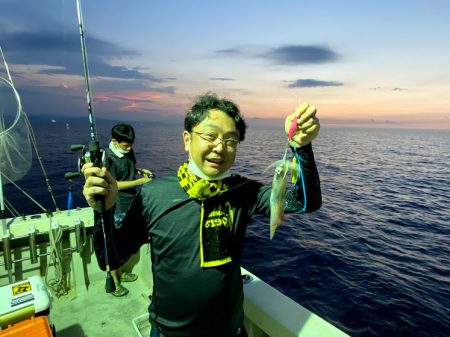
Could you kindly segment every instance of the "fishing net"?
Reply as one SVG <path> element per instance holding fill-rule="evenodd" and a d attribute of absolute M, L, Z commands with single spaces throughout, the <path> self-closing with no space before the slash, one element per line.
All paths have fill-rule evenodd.
<path fill-rule="evenodd" d="M 13 85 L 6 79 L 0 77 L 0 169 L 2 186 L 12 181 L 16 181 L 20 179 L 28 172 L 31 167 L 32 161 L 32 145 L 29 125 L 27 117 L 23 111 L 19 95 Z"/>

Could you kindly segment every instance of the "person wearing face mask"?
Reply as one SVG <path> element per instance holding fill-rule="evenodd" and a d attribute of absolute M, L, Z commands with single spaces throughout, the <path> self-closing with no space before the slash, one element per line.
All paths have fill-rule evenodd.
<path fill-rule="evenodd" d="M 119 265 L 144 244 L 150 243 L 153 278 L 152 300 L 149 309 L 152 330 L 149 337 L 179 337 L 183 336 L 208 337 L 245 337 L 243 302 L 244 298 L 240 264 L 247 225 L 255 214 L 270 216 L 271 209 L 270 200 L 272 186 L 231 173 L 231 168 L 235 160 L 239 143 L 245 139 L 246 124 L 237 105 L 233 101 L 208 93 L 198 97 L 186 114 L 182 136 L 188 159 L 180 165 L 175 174 L 162 177 L 143 187 L 134 200 L 119 228 L 113 228 L 110 224 L 111 211 L 104 212 L 106 229 L 114 245 L 114 252 L 109 260 L 111 266 Z M 321 193 L 319 177 L 314 158 L 311 142 L 317 135 L 320 127 L 315 107 L 304 102 L 297 110 L 285 119 L 285 128 L 292 154 L 296 159 L 298 175 L 294 187 L 285 191 L 284 212 L 298 214 L 315 211 L 321 207 Z M 98 168 L 86 163 L 82 169 L 86 180 L 83 193 L 89 205 L 95 209 L 97 193 L 105 196 L 105 210 L 111 209 L 115 203 L 119 184 L 105 168 Z M 102 242 L 102 233 L 98 226 L 94 233 L 94 242 Z M 97 247 L 100 253 L 104 250 L 99 243 Z M 105 270 L 104 262 L 100 267 Z"/>
<path fill-rule="evenodd" d="M 135 138 L 134 128 L 128 124 L 121 123 L 113 126 L 111 133 L 112 139 L 107 149 L 108 169 L 117 182 L 118 190 L 118 198 L 115 205 L 114 220 L 115 224 L 119 224 L 123 218 L 134 198 L 137 192 L 137 187 L 146 183 L 152 180 L 154 176 L 150 170 L 136 168 L 136 159 L 132 148 Z M 111 270 L 111 274 L 114 280 L 116 288 L 112 295 L 118 297 L 126 295 L 129 292 L 127 288 L 122 285 L 122 282 L 133 282 L 139 277 L 135 274 L 123 271 L 119 266 L 116 270 Z M 137 177 L 138 174 L 142 176 Z"/>

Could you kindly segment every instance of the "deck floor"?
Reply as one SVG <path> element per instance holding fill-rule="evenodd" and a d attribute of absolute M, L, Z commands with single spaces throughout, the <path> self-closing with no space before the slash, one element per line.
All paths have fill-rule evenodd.
<path fill-rule="evenodd" d="M 92 281 L 86 294 L 78 295 L 70 294 L 63 297 L 53 299 L 49 317 L 51 323 L 54 324 L 56 331 L 56 337 L 138 337 L 140 336 L 133 323 L 134 319 L 146 314 L 148 306 L 150 301 L 148 296 L 152 292 L 139 279 L 137 281 L 123 284 L 131 291 L 126 296 L 118 297 L 106 293 L 104 289 L 105 284 L 104 280 Z M 145 330 L 149 331 L 149 325 L 145 323 Z M 149 333 L 142 337 L 149 337 Z"/>

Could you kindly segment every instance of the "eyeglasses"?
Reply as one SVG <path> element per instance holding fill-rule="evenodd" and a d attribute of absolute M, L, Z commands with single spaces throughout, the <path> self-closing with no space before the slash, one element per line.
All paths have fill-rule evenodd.
<path fill-rule="evenodd" d="M 193 133 L 197 134 L 201 138 L 207 142 L 216 146 L 220 144 L 228 148 L 232 148 L 232 149 L 236 148 L 239 142 L 239 140 L 231 138 L 227 139 L 223 139 L 212 133 L 204 133 L 193 131 Z M 216 141 L 219 140 L 219 142 Z"/>

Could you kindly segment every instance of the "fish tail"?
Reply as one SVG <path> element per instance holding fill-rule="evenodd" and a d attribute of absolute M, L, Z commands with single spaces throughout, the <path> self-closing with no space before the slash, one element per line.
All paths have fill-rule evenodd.
<path fill-rule="evenodd" d="M 275 222 L 271 222 L 270 227 L 270 240 L 272 240 L 274 236 L 276 230 L 283 221 L 284 219 L 284 214 L 283 212 L 279 214 L 278 213 L 278 217 Z"/>
<path fill-rule="evenodd" d="M 272 240 L 274 236 L 276 228 L 276 226 L 270 226 L 270 240 Z"/>

